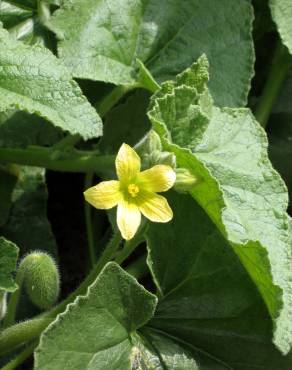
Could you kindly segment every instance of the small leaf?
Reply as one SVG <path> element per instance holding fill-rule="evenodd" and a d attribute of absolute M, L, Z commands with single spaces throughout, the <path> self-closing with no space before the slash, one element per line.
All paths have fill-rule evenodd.
<path fill-rule="evenodd" d="M 152 317 L 156 304 L 156 297 L 144 289 L 136 280 L 126 273 L 116 263 L 109 263 L 89 289 L 87 295 L 83 297 L 78 297 L 74 303 L 69 305 L 64 313 L 60 314 L 42 335 L 39 346 L 35 354 L 35 370 L 62 370 L 66 368 L 75 369 L 107 370 L 114 369 L 127 370 L 131 368 L 131 352 L 133 348 L 131 337 L 136 330 L 143 325 Z"/>
<path fill-rule="evenodd" d="M 0 237 L 0 291 L 2 290 L 12 292 L 16 290 L 17 286 L 13 279 L 11 275 L 16 269 L 16 266 L 18 255 L 19 248 L 13 243 L 9 241 L 2 237 Z"/>
<path fill-rule="evenodd" d="M 15 41 L 5 30 L 0 28 L 0 46 L 1 50 L 0 59 L 0 111 L 4 111 L 14 109 L 19 109 L 30 113 L 34 113 L 48 120 L 58 127 L 73 134 L 79 134 L 85 139 L 101 136 L 102 127 L 101 120 L 94 109 L 83 95 L 77 83 L 72 79 L 70 74 L 57 58 L 48 50 L 40 46 L 32 46 L 26 45 L 19 41 Z"/>

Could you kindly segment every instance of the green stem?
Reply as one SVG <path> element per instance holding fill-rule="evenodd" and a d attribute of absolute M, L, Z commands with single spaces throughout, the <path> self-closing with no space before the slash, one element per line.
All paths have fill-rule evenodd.
<path fill-rule="evenodd" d="M 89 253 L 91 265 L 92 268 L 95 265 L 96 261 L 95 244 L 93 232 L 91 209 L 91 205 L 87 202 L 85 200 L 84 205 L 85 218 L 86 228 L 87 238 Z M 94 176 L 92 172 L 88 172 L 85 176 L 85 180 L 84 185 L 85 190 L 92 186 L 93 179 L 93 175 Z"/>
<path fill-rule="evenodd" d="M 77 296 L 86 294 L 88 288 L 95 280 L 103 268 L 114 256 L 119 246 L 122 239 L 120 234 L 118 231 L 112 238 L 107 245 L 100 258 L 95 266 L 86 278 L 77 289 L 73 292 L 63 301 L 49 311 L 34 319 L 10 327 L 0 332 L 0 355 L 10 351 L 22 344 L 39 336 L 42 331 L 53 321 L 58 314 L 64 311 L 67 305 L 75 300 Z"/>
<path fill-rule="evenodd" d="M 108 172 L 110 168 L 114 169 L 114 161 L 115 157 L 110 155 L 100 156 L 93 155 L 89 153 L 85 153 L 81 151 L 73 150 L 69 158 L 52 158 L 53 149 L 41 147 L 32 147 L 32 146 L 25 149 L 7 148 L 0 148 L 0 163 L 12 163 L 22 165 L 42 167 L 57 171 L 88 173 L 86 172 Z"/>
<path fill-rule="evenodd" d="M 101 117 L 104 117 L 107 112 L 128 92 L 136 88 L 135 84 L 131 85 L 125 85 L 117 86 L 108 94 L 100 101 L 95 104 L 95 106 L 98 112 Z"/>
<path fill-rule="evenodd" d="M 66 135 L 66 136 L 51 147 L 53 149 L 63 150 L 65 149 L 74 147 L 81 139 L 80 135 L 76 134 L 74 135 Z"/>
<path fill-rule="evenodd" d="M 95 280 L 103 268 L 106 264 L 106 263 L 110 261 L 116 252 L 119 246 L 122 239 L 120 234 L 118 231 L 109 242 L 103 252 L 97 263 L 86 278 L 77 289 L 73 292 L 63 301 L 43 316 L 55 316 L 63 311 L 69 303 L 73 302 L 77 296 L 86 294 L 87 289 Z"/>
<path fill-rule="evenodd" d="M 126 242 L 123 249 L 117 255 L 115 259 L 115 262 L 120 265 L 128 258 L 137 247 L 140 243 L 144 241 L 144 238 L 143 233 L 145 229 L 145 226 L 142 226 L 141 229 L 131 240 L 127 241 Z"/>
<path fill-rule="evenodd" d="M 146 253 L 142 255 L 136 260 L 128 266 L 127 265 L 126 270 L 127 272 L 138 280 L 143 278 L 144 277 L 149 273 L 149 269 L 147 265 L 147 253 Z"/>
<path fill-rule="evenodd" d="M 3 321 L 3 328 L 6 328 L 14 324 L 16 312 L 19 301 L 20 295 L 22 288 L 24 276 L 24 272 L 22 270 L 19 265 L 19 268 L 17 272 L 15 280 L 18 286 L 18 289 L 11 294 L 8 302 L 6 315 Z"/>
<path fill-rule="evenodd" d="M 49 4 L 46 3 L 46 1 L 38 0 L 38 4 L 37 8 L 38 16 L 40 23 L 45 24 L 50 18 L 50 8 Z"/>
<path fill-rule="evenodd" d="M 13 370 L 17 368 L 20 365 L 28 358 L 29 358 L 38 344 L 37 340 L 30 345 L 28 346 L 13 359 L 7 364 L 3 367 L 2 366 L 1 370 Z"/>
<path fill-rule="evenodd" d="M 37 318 L 22 322 L 1 331 L 0 332 L 0 355 L 3 355 L 9 352 L 13 349 L 33 339 L 38 337 L 38 336 L 55 318 Z"/>
<path fill-rule="evenodd" d="M 264 127 L 266 127 L 273 106 L 288 72 L 292 65 L 292 58 L 289 54 L 286 48 L 279 41 L 279 43 L 275 51 L 274 57 L 272 63 L 263 92 L 260 98 L 255 111 L 255 116 L 259 123 Z"/>

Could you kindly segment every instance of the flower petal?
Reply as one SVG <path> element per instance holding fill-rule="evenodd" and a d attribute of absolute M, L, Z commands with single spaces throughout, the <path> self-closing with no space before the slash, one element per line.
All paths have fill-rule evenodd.
<path fill-rule="evenodd" d="M 109 209 L 117 205 L 121 199 L 122 195 L 120 191 L 120 186 L 119 181 L 111 180 L 113 181 L 104 181 L 95 186 L 88 189 L 84 192 L 84 196 L 87 202 L 96 208 L 101 209 Z"/>
<path fill-rule="evenodd" d="M 170 221 L 173 217 L 173 213 L 165 197 L 160 195 L 148 192 L 143 192 L 139 197 L 139 201 L 138 203 L 139 209 L 144 216 L 150 220 L 154 222 L 160 222 L 164 223 Z"/>
<path fill-rule="evenodd" d="M 118 227 L 121 232 L 123 238 L 126 240 L 133 238 L 133 237 L 137 231 L 141 222 L 141 214 L 139 210 L 139 209 L 135 203 L 132 203 L 125 200 L 123 200 L 118 204 L 117 217 L 117 221 Z"/>
<path fill-rule="evenodd" d="M 141 162 L 139 157 L 137 153 L 128 145 L 124 143 L 119 150 L 115 161 L 117 174 L 119 179 L 123 182 L 130 182 L 134 179 L 135 179 L 137 175 L 140 171 Z"/>
<path fill-rule="evenodd" d="M 176 178 L 176 174 L 174 170 L 170 166 L 164 165 L 157 165 L 142 172 L 138 175 L 137 182 L 141 187 L 144 190 L 151 192 L 163 192 L 168 190 L 174 185 Z"/>

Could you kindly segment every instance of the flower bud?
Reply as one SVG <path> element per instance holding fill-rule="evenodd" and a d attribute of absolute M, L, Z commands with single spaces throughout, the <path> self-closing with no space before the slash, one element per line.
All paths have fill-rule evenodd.
<path fill-rule="evenodd" d="M 188 169 L 182 168 L 178 168 L 174 171 L 176 171 L 176 180 L 174 185 L 174 189 L 178 192 L 180 192 L 184 193 L 192 189 L 198 182 L 198 178 L 193 175 Z"/>
<path fill-rule="evenodd" d="M 142 160 L 142 164 L 144 169 L 149 168 L 155 165 L 160 164 L 168 165 L 172 167 L 176 167 L 176 158 L 174 154 L 166 151 L 162 151 L 162 146 L 160 138 L 158 134 L 152 129 L 137 145 L 136 149 Z"/>
<path fill-rule="evenodd" d="M 36 251 L 26 256 L 20 264 L 19 271 L 22 275 L 23 279 L 23 283 L 27 293 L 33 304 L 43 309 L 46 309 L 53 305 L 57 300 L 60 288 L 60 282 L 58 269 L 55 262 L 52 257 L 45 253 Z"/>

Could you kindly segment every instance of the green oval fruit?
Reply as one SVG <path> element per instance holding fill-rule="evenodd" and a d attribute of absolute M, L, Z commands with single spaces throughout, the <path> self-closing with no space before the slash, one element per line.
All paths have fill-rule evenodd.
<path fill-rule="evenodd" d="M 28 294 L 33 304 L 43 309 L 46 309 L 53 305 L 57 300 L 60 288 L 60 282 L 58 269 L 55 262 L 51 256 L 43 252 L 33 252 L 25 257 L 22 261 L 19 268 L 23 276 L 23 283 Z"/>

